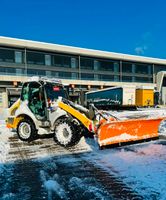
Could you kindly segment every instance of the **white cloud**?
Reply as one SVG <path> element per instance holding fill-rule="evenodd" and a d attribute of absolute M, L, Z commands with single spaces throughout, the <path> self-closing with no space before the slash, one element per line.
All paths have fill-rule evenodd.
<path fill-rule="evenodd" d="M 135 51 L 137 55 L 144 55 L 146 50 L 147 50 L 147 46 L 145 45 L 143 46 L 139 46 L 135 48 Z"/>
<path fill-rule="evenodd" d="M 149 49 L 152 45 L 153 39 L 152 41 L 152 36 L 151 32 L 147 31 L 148 32 L 145 32 L 141 35 L 140 40 L 136 45 L 135 49 L 134 50 L 137 55 L 145 55 L 147 53 L 147 49 Z"/>

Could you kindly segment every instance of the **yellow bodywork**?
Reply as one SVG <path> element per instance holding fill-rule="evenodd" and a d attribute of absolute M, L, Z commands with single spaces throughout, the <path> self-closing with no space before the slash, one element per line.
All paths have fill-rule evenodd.
<path fill-rule="evenodd" d="M 15 117 L 15 113 L 18 108 L 19 108 L 20 104 L 20 99 L 18 99 L 9 109 L 9 116 L 6 120 L 6 125 L 9 129 L 10 128 L 16 129 L 19 122 L 22 118 L 23 117 Z"/>
<path fill-rule="evenodd" d="M 6 124 L 7 128 L 11 128 L 16 129 L 18 124 L 20 121 L 21 119 L 22 121 L 23 117 L 8 117 L 6 121 Z"/>
<path fill-rule="evenodd" d="M 83 114 L 78 111 L 72 107 L 62 102 L 60 102 L 59 101 L 58 106 L 64 110 L 68 113 L 69 113 L 74 117 L 77 119 L 89 130 L 89 129 L 92 125 L 94 123 Z"/>
<path fill-rule="evenodd" d="M 136 106 L 143 106 L 141 107 L 148 106 L 154 106 L 154 93 L 153 89 L 137 89 L 136 92 Z"/>

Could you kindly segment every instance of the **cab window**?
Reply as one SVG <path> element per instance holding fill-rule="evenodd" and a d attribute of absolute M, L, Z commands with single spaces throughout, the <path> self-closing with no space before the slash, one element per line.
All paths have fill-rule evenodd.
<path fill-rule="evenodd" d="M 50 99 L 52 101 L 57 100 L 59 96 L 64 97 L 62 98 L 67 98 L 67 94 L 65 88 L 64 90 L 63 86 L 50 83 L 47 83 L 45 86 L 46 93 L 47 97 L 47 99 Z"/>

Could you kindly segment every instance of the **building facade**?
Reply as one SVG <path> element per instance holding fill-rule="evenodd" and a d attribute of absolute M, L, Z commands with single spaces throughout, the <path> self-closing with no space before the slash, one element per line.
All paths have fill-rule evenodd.
<path fill-rule="evenodd" d="M 144 57 L 121 54 L 102 51 L 86 49 L 74 47 L 24 40 L 16 39 L 14 38 L 0 37 L 0 107 L 9 107 L 17 97 L 20 91 L 21 82 L 25 81 L 28 77 L 35 76 L 45 76 L 58 79 L 62 79 L 63 83 L 71 86 L 70 96 L 75 100 L 78 98 L 80 91 L 85 91 L 99 89 L 112 86 L 118 86 L 126 84 L 139 85 L 149 85 L 156 86 L 156 76 L 157 72 L 166 70 L 166 60 L 162 59 Z"/>

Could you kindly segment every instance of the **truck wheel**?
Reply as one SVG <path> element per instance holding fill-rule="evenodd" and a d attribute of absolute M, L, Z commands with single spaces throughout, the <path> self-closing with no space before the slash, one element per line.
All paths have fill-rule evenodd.
<path fill-rule="evenodd" d="M 29 142 L 33 140 L 36 135 L 37 131 L 36 131 L 34 123 L 30 120 L 26 119 L 22 119 L 18 124 L 17 129 L 17 134 L 20 140 L 24 141 L 28 141 Z"/>
<path fill-rule="evenodd" d="M 61 146 L 66 147 L 70 147 L 75 145 L 80 141 L 81 137 L 78 126 L 72 121 L 67 118 L 63 118 L 65 119 L 58 119 L 56 122 L 55 126 L 54 141 Z"/>

